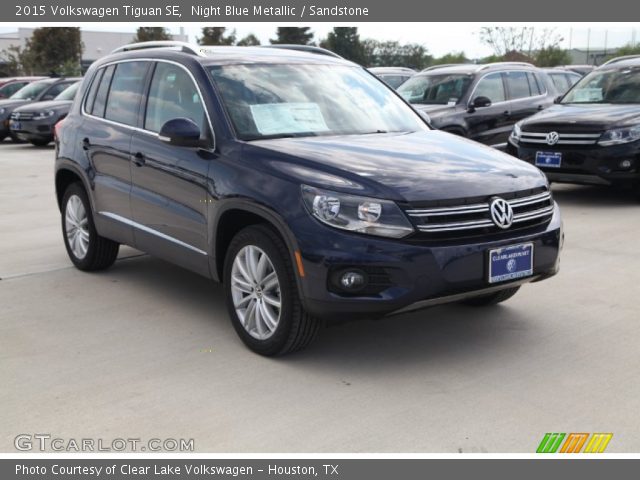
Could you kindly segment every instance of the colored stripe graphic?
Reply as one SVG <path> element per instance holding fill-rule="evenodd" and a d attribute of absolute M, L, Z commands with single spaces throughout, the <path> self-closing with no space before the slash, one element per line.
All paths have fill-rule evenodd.
<path fill-rule="evenodd" d="M 535 453 L 554 453 L 556 452 L 565 436 L 565 433 L 546 433 L 538 447 Z"/>
<path fill-rule="evenodd" d="M 559 453 L 580 453 L 582 448 L 589 436 L 589 433 L 570 433 L 567 437 Z"/>
<path fill-rule="evenodd" d="M 603 453 L 608 445 L 613 435 L 612 433 L 594 433 L 586 448 L 585 449 L 584 453 Z"/>

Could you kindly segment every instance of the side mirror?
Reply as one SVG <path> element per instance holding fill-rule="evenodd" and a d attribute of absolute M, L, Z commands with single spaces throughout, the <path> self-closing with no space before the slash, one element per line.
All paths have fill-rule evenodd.
<path fill-rule="evenodd" d="M 425 112 L 421 110 L 416 110 L 420 117 L 430 126 L 432 126 L 431 119 L 429 115 Z"/>
<path fill-rule="evenodd" d="M 55 97 L 55 96 L 51 94 L 47 94 L 42 97 L 42 101 L 49 101 L 54 99 Z"/>
<path fill-rule="evenodd" d="M 194 148 L 203 146 L 200 136 L 201 134 L 199 126 L 189 118 L 175 118 L 164 123 L 158 135 L 159 139 L 164 142 L 175 146 L 190 147 Z"/>
<path fill-rule="evenodd" d="M 474 108 L 480 108 L 487 107 L 491 106 L 492 102 L 491 101 L 488 97 L 482 96 L 478 96 L 471 102 L 470 106 Z"/>
<path fill-rule="evenodd" d="M 559 104 L 561 101 L 564 95 L 561 95 L 559 96 L 554 99 L 554 103 L 557 104 Z"/>

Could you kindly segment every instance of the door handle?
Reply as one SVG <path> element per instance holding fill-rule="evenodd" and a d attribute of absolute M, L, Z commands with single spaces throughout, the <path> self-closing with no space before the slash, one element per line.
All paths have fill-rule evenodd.
<path fill-rule="evenodd" d="M 83 150 L 87 150 L 90 148 L 91 144 L 89 139 L 85 137 L 82 141 L 82 146 Z"/>
<path fill-rule="evenodd" d="M 134 156 L 133 161 L 136 166 L 141 167 L 145 164 L 145 157 L 143 153 L 139 152 L 137 152 Z"/>
<path fill-rule="evenodd" d="M 510 117 L 511 115 L 510 111 L 504 111 L 503 114 L 506 117 Z"/>
<path fill-rule="evenodd" d="M 544 106 L 542 105 L 538 105 L 537 110 L 540 111 L 544 109 Z"/>

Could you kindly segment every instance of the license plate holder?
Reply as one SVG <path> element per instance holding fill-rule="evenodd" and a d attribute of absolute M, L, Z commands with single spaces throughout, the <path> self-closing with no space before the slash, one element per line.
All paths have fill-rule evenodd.
<path fill-rule="evenodd" d="M 533 243 L 523 243 L 525 244 L 512 245 L 489 250 L 489 256 L 488 281 L 492 284 L 528 277 L 533 275 L 533 263 L 534 247 Z"/>
<path fill-rule="evenodd" d="M 535 165 L 541 167 L 556 168 L 560 168 L 562 164 L 562 152 L 549 152 L 537 151 L 535 159 Z"/>

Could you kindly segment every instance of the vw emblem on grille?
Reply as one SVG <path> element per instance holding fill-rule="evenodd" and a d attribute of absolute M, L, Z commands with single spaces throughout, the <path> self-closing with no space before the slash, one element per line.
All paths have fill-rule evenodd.
<path fill-rule="evenodd" d="M 514 214 L 511 205 L 504 199 L 497 197 L 490 201 L 490 212 L 492 220 L 495 224 L 497 226 L 502 229 L 506 229 L 512 226 Z"/>
<path fill-rule="evenodd" d="M 559 140 L 559 135 L 557 132 L 553 131 L 554 132 L 549 132 L 546 136 L 546 141 L 548 145 L 555 145 Z"/>
<path fill-rule="evenodd" d="M 515 271 L 517 264 L 515 259 L 509 259 L 506 266 L 508 271 L 511 272 Z"/>

